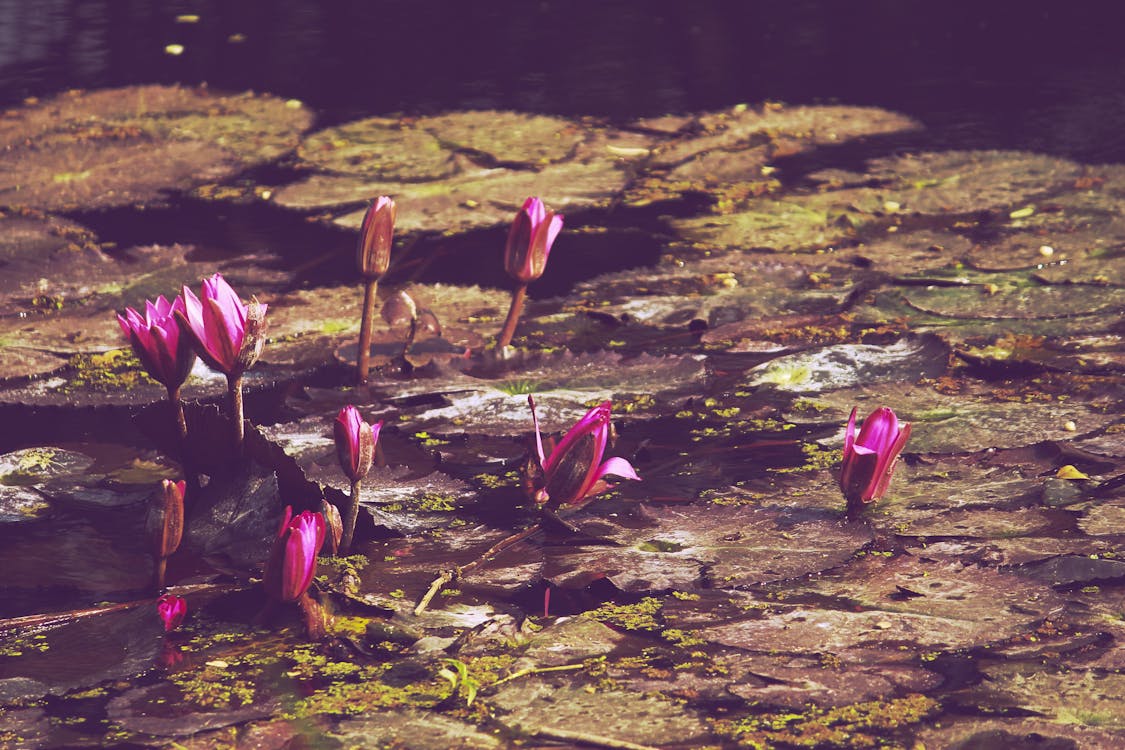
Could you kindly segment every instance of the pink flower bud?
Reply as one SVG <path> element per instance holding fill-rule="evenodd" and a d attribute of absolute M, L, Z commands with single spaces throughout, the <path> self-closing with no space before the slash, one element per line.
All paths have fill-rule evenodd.
<path fill-rule="evenodd" d="M 249 306 L 244 304 L 222 276 L 217 273 L 203 281 L 201 299 L 185 286 L 182 291 L 183 311 L 177 310 L 176 317 L 181 329 L 192 341 L 196 351 L 208 366 L 228 376 L 239 375 L 251 366 L 257 359 L 264 341 L 265 314 L 267 306 L 253 300 Z"/>
<path fill-rule="evenodd" d="M 158 599 L 156 605 L 158 614 L 163 624 L 166 633 L 179 627 L 185 618 L 187 609 L 186 602 L 183 598 L 169 594 L 165 594 Z"/>
<path fill-rule="evenodd" d="M 854 509 L 883 497 L 889 485 L 897 459 L 910 435 L 911 425 L 907 423 L 900 424 L 892 409 L 881 406 L 865 419 L 857 437 L 855 429 L 857 409 L 853 407 L 846 430 L 840 486 L 848 502 L 849 509 Z"/>
<path fill-rule="evenodd" d="M 382 425 L 382 421 L 372 424 L 365 423 L 356 407 L 349 405 L 341 410 L 334 424 L 334 436 L 339 462 L 344 473 L 353 482 L 361 480 L 369 471 L 373 461 L 375 448 Z"/>
<path fill-rule="evenodd" d="M 515 279 L 521 283 L 526 284 L 541 277 L 544 271 L 551 248 L 563 225 L 563 217 L 547 210 L 538 197 L 529 197 L 517 214 L 510 229 L 505 250 L 504 261 L 506 271 Z"/>
<path fill-rule="evenodd" d="M 274 599 L 282 603 L 296 601 L 308 588 L 315 574 L 317 557 L 325 538 L 326 526 L 323 514 L 305 511 L 294 517 L 291 507 L 287 505 L 282 525 L 272 547 L 270 557 L 264 572 L 264 582 L 267 593 Z"/>

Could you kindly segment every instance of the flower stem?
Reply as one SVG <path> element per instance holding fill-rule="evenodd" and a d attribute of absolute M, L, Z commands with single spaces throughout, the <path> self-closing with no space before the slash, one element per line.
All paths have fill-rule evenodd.
<path fill-rule="evenodd" d="M 189 453 L 187 424 L 179 387 L 174 388 L 168 388 L 168 400 L 172 408 L 173 414 L 177 429 L 179 441 L 180 460 L 187 484 L 187 497 L 194 499 L 200 490 L 199 474 L 193 469 Z"/>
<path fill-rule="evenodd" d="M 510 345 L 512 339 L 526 298 L 527 284 L 520 284 L 513 293 L 507 317 L 498 339 L 498 348 L 502 349 Z"/>
<path fill-rule="evenodd" d="M 241 374 L 236 376 L 228 376 L 228 394 L 229 398 L 228 417 L 233 421 L 235 455 L 240 457 L 242 450 L 244 437 L 242 379 Z"/>
<path fill-rule="evenodd" d="M 166 566 L 167 558 L 163 556 L 157 556 L 155 560 L 154 573 L 154 589 L 158 594 L 163 590 L 165 582 Z"/>
<path fill-rule="evenodd" d="M 357 378 L 360 385 L 366 384 L 368 379 L 370 351 L 378 279 L 365 279 L 365 288 L 357 362 Z"/>
<path fill-rule="evenodd" d="M 339 548 L 339 556 L 346 556 L 350 550 L 358 517 L 360 490 L 360 480 L 356 480 L 352 482 L 348 508 L 346 517 L 344 520 L 344 527 Z"/>

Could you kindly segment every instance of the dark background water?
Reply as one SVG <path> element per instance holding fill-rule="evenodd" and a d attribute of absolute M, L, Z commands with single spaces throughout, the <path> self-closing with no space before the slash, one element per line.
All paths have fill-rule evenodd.
<path fill-rule="evenodd" d="M 627 120 L 639 116 L 703 110 L 770 99 L 792 103 L 831 102 L 878 105 L 914 115 L 927 125 L 935 144 L 950 147 L 1025 148 L 1094 162 L 1125 160 L 1125 53 L 1111 5 L 1092 2 L 948 3 L 883 0 L 876 2 L 777 0 L 770 2 L 571 0 L 500 2 L 229 0 L 158 2 L 135 0 L 0 0 L 0 106 L 14 106 L 24 99 L 74 87 L 95 88 L 142 82 L 206 83 L 220 89 L 253 89 L 301 99 L 322 113 L 322 124 L 371 114 L 418 113 L 489 107 Z M 198 23 L 176 22 L 180 14 L 198 14 Z M 165 53 L 168 44 L 184 45 L 180 56 Z"/>

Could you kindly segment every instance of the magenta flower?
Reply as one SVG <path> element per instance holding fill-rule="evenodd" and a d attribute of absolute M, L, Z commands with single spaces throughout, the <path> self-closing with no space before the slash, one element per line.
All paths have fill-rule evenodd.
<path fill-rule="evenodd" d="M 548 210 L 538 197 L 528 197 L 515 217 L 508 236 L 504 257 L 505 268 L 510 275 L 522 284 L 527 284 L 541 277 L 544 271 L 551 248 L 563 225 L 563 217 Z"/>
<path fill-rule="evenodd" d="M 264 576 L 266 591 L 272 598 L 280 602 L 295 602 L 308 590 L 316 570 L 316 559 L 325 538 L 326 528 L 324 517 L 321 513 L 305 511 L 294 517 L 291 506 L 287 506 L 277 537 L 274 542 Z"/>
<path fill-rule="evenodd" d="M 583 501 L 605 489 L 604 476 L 613 475 L 633 480 L 641 480 L 631 465 L 625 458 L 613 457 L 601 462 L 609 441 L 610 431 L 611 404 L 608 400 L 593 408 L 568 431 L 556 446 L 550 439 L 545 452 L 533 398 L 529 396 L 536 436 L 536 447 L 540 474 L 535 480 L 534 500 L 552 510 L 564 505 L 581 505 Z"/>
<path fill-rule="evenodd" d="M 249 305 L 243 304 L 239 297 L 221 275 L 217 273 L 202 282 L 202 299 L 196 297 L 188 287 L 184 286 L 181 298 L 185 308 L 178 318 L 182 328 L 192 340 L 197 352 L 208 366 L 229 376 L 241 374 L 257 360 L 263 340 L 261 329 L 267 307 L 254 302 Z"/>
<path fill-rule="evenodd" d="M 873 502 L 883 497 L 889 485 L 897 459 L 911 433 L 911 423 L 900 423 L 891 408 L 880 407 L 865 419 L 857 437 L 855 430 L 857 407 L 852 410 L 846 430 L 840 485 L 848 501 L 849 509 L 861 508 L 863 504 Z"/>
<path fill-rule="evenodd" d="M 364 422 L 357 408 L 349 404 L 340 411 L 334 425 L 334 434 L 339 462 L 344 473 L 354 483 L 366 476 L 373 462 L 375 448 L 382 425 L 382 421 L 371 424 Z"/>
<path fill-rule="evenodd" d="M 146 300 L 144 317 L 133 308 L 126 308 L 124 315 L 118 314 L 117 318 L 121 328 L 148 374 L 171 391 L 179 388 L 186 379 L 195 361 L 195 355 L 190 338 L 182 336 L 174 314 L 178 310 L 182 313 L 184 309 L 184 302 L 179 297 L 170 303 L 162 294 L 154 301 Z"/>
<path fill-rule="evenodd" d="M 183 598 L 169 594 L 164 594 L 156 601 L 157 612 L 164 626 L 165 632 L 169 632 L 179 627 L 182 623 L 185 617 L 187 609 L 186 602 Z"/>

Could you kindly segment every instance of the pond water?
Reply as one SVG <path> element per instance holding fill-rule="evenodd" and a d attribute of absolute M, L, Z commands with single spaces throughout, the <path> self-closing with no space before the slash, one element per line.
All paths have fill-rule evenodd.
<path fill-rule="evenodd" d="M 1118 641 L 1125 636 L 1125 387 L 1125 178 L 1119 49 L 1099 48 L 1101 19 L 1047 3 L 971 14 L 896 4 L 540 3 L 531 7 L 371 4 L 0 2 L 0 269 L 0 745 L 18 748 L 659 747 L 1120 747 L 1125 741 L 1125 689 Z M 234 450 L 225 378 L 197 363 L 182 389 L 188 440 L 184 453 L 164 388 L 146 376 L 123 338 L 114 313 L 216 274 L 268 305 L 266 345 L 244 378 L 246 442 Z M 338 464 L 332 424 L 348 403 L 381 426 L 374 466 L 357 488 L 361 509 L 351 557 L 322 556 L 304 606 L 269 601 L 261 580 L 284 508 L 346 507 L 353 488 Z M 641 481 L 614 480 L 588 504 L 553 517 L 536 506 L 532 393 L 544 434 L 560 436 L 592 407 L 610 400 L 614 435 L 606 455 L 628 459 Z M 367 202 L 384 193 L 398 203 L 392 267 L 378 285 L 383 301 L 406 291 L 433 326 L 375 323 L 369 384 L 354 384 L 363 285 L 355 270 L 355 240 Z M 912 428 L 886 495 L 848 513 L 839 480 L 849 412 L 869 413 L 888 405 Z M 510 223 L 526 196 L 537 195 L 566 222 L 507 351 L 495 347 L 513 287 L 500 262 Z M 166 633 L 157 614 L 150 513 L 165 477 L 191 480 L 183 543 L 167 560 L 166 590 L 187 600 L 186 620 Z"/>

